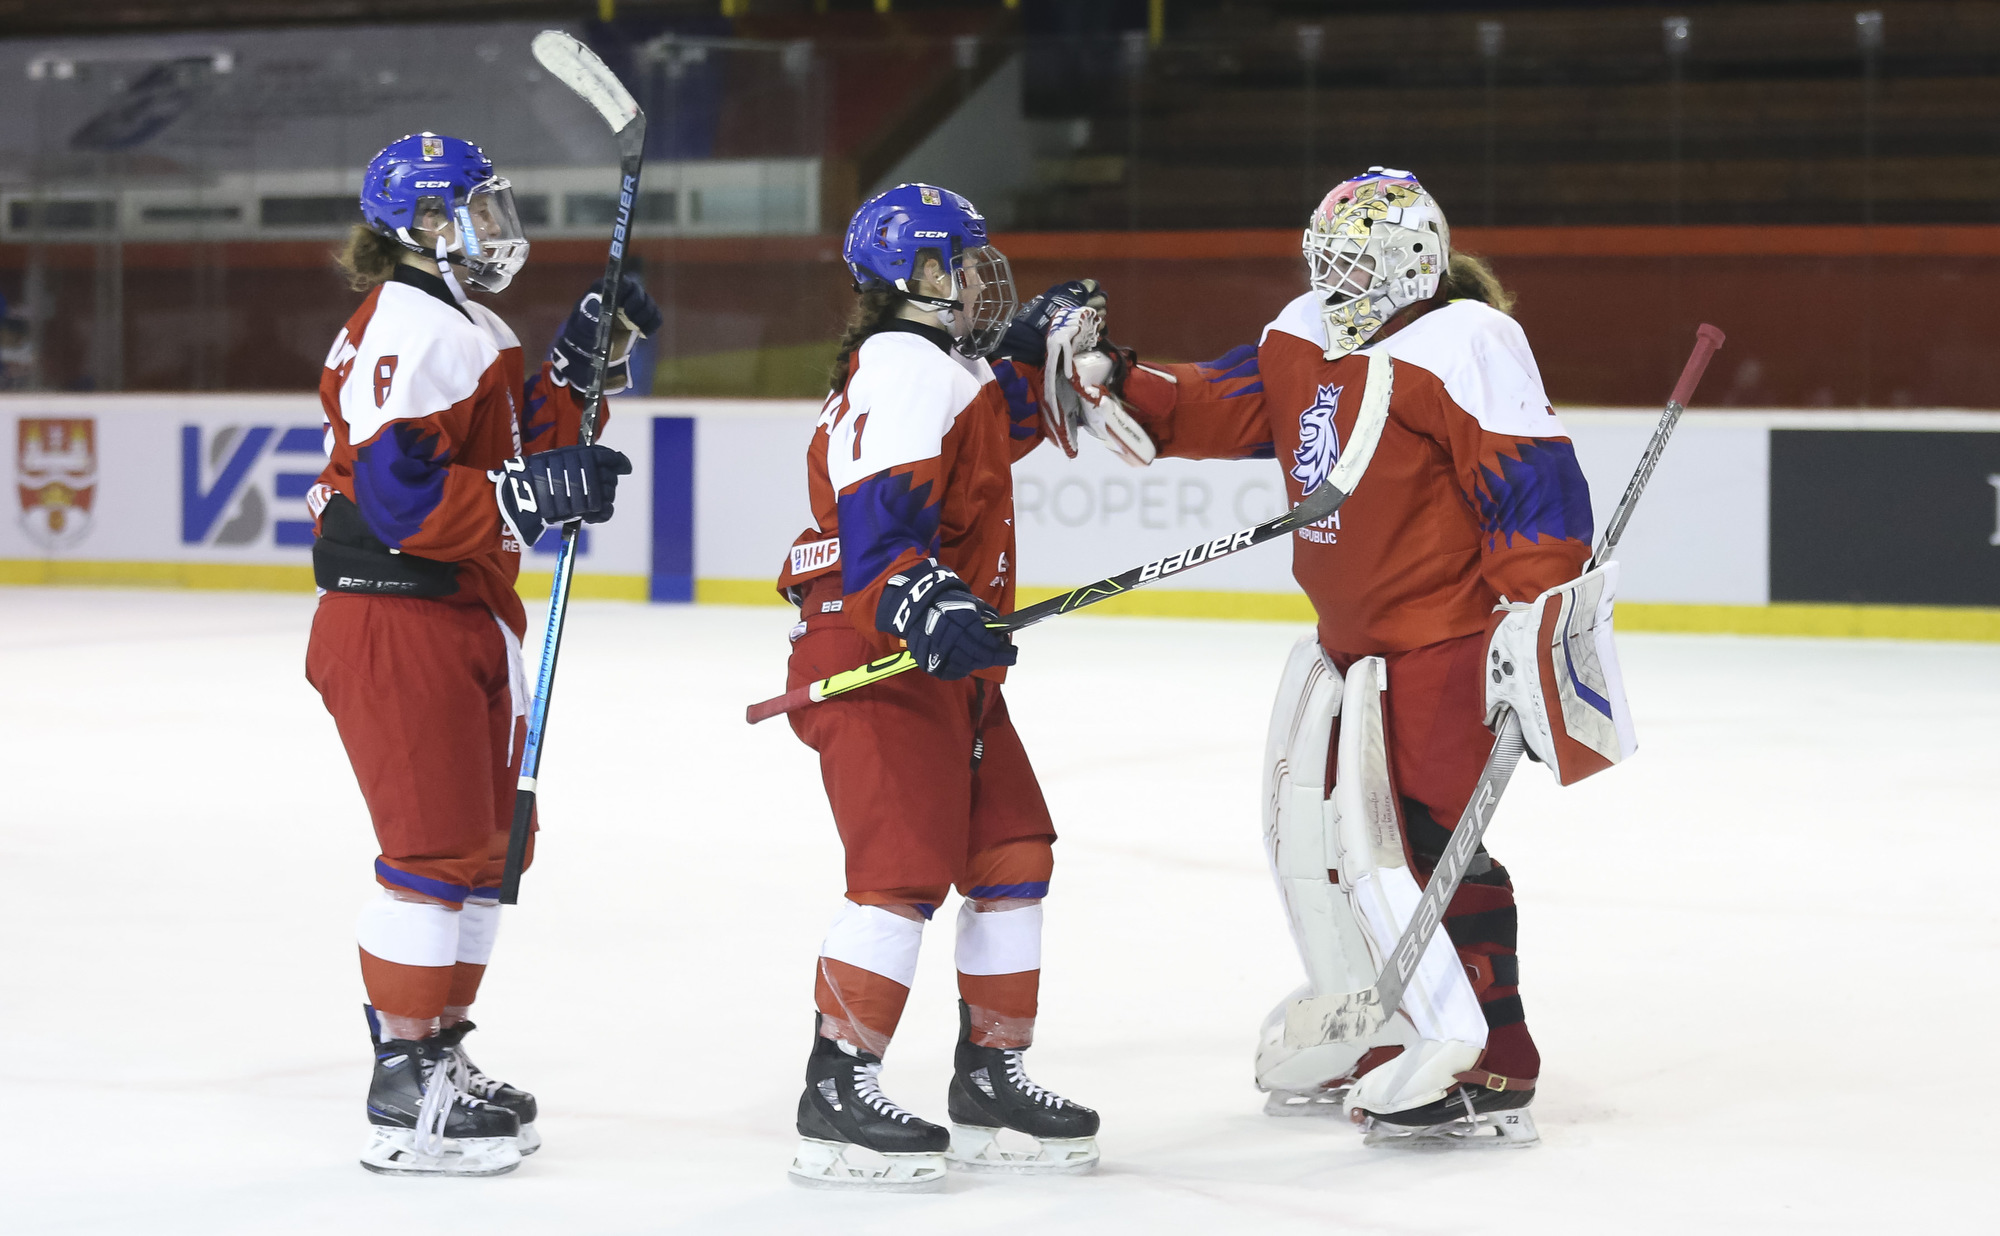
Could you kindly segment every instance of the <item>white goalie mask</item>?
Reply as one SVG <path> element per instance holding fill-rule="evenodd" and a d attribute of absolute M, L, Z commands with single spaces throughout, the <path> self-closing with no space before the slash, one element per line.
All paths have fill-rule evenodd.
<path fill-rule="evenodd" d="M 1325 355 L 1331 361 L 1363 347 L 1399 309 L 1435 296 L 1449 261 L 1449 228 L 1441 208 L 1409 172 L 1377 166 L 1335 187 L 1315 210 L 1302 239 L 1312 288 L 1320 297 L 1328 338 Z"/>

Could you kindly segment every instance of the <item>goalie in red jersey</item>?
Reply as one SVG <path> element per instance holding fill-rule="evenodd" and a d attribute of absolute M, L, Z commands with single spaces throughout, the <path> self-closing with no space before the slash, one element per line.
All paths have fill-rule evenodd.
<path fill-rule="evenodd" d="M 1303 238 L 1311 289 L 1283 307 L 1258 340 L 1204 364 L 1142 365 L 1133 352 L 1087 345 L 1097 328 L 1083 309 L 1052 322 L 1046 397 L 1069 427 L 1095 433 L 1133 464 L 1159 457 L 1277 459 L 1293 504 L 1325 480 L 1355 424 L 1371 352 L 1394 361 L 1389 418 L 1365 473 L 1338 512 L 1295 533 L 1294 575 L 1316 608 L 1318 630 L 1295 646 L 1274 710 L 1266 768 L 1266 840 L 1308 980 L 1267 1019 L 1256 1074 L 1275 1114 L 1344 1110 L 1377 1141 L 1535 1140 L 1528 1111 L 1541 1063 L 1519 997 L 1515 901 L 1508 870 L 1479 850 L 1415 973 L 1400 1013 L 1374 1042 L 1286 1043 L 1283 1016 L 1292 999 L 1370 988 L 1469 799 L 1492 744 L 1490 682 L 1503 649 L 1533 649 L 1518 631 L 1539 596 L 1581 586 L 1593 526 L 1588 488 L 1504 289 L 1480 261 L 1453 251 L 1442 209 L 1409 173 L 1378 168 L 1336 187 L 1315 211 Z M 1592 706 L 1602 705 L 1595 766 L 1620 758 L 1632 745 L 1607 624 Z M 1530 749 L 1553 766 L 1562 740 L 1529 726 Z"/>

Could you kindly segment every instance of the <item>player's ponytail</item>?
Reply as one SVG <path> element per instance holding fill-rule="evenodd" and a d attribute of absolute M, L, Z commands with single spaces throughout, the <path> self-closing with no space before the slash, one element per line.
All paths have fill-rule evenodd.
<path fill-rule="evenodd" d="M 894 316 L 904 300 L 903 295 L 885 283 L 871 282 L 860 293 L 851 312 L 834 362 L 829 374 L 829 394 L 843 391 L 848 379 L 851 356 L 867 338 L 878 331 Z"/>
<path fill-rule="evenodd" d="M 1447 303 L 1452 300 L 1467 299 L 1478 300 L 1504 313 L 1511 314 L 1516 297 L 1501 284 L 1500 280 L 1485 260 L 1471 254 L 1454 251 L 1450 257 L 1447 274 L 1441 282 L 1436 303 Z"/>
<path fill-rule="evenodd" d="M 390 279 L 405 250 L 396 240 L 357 223 L 352 227 L 344 244 L 334 255 L 335 263 L 353 290 L 365 292 Z"/>

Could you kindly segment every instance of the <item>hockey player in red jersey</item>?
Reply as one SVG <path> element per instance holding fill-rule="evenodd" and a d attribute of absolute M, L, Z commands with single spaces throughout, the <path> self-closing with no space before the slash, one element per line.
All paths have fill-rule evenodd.
<path fill-rule="evenodd" d="M 357 937 L 377 1060 L 366 1107 L 373 1132 L 361 1163 L 385 1174 L 488 1175 L 509 1171 L 539 1145 L 534 1096 L 483 1075 L 461 1045 L 499 923 L 498 887 L 511 819 L 527 690 L 519 659 L 526 614 L 514 588 L 521 554 L 547 527 L 610 519 L 625 456 L 601 445 L 579 446 L 580 402 L 568 376 L 590 374 L 598 316 L 612 300 L 622 358 L 635 336 L 656 329 L 661 315 L 634 281 L 607 298 L 601 285 L 586 294 L 535 377 L 525 378 L 520 344 L 506 324 L 460 285 L 501 292 L 527 258 L 508 183 L 475 144 L 426 132 L 393 142 L 369 163 L 360 200 L 363 217 L 340 260 L 364 300 L 335 340 L 320 381 L 330 460 L 309 500 L 317 522 L 313 565 L 321 594 L 307 651 L 307 676 L 334 717 L 381 845 L 373 870 L 380 889 L 361 912 Z M 607 392 L 624 385 L 623 361 L 607 377 Z"/>
<path fill-rule="evenodd" d="M 792 715 L 794 731 L 816 752 L 846 855 L 846 898 L 822 945 L 815 976 L 815 1030 L 797 1122 L 802 1141 L 790 1173 L 802 1185 L 923 1190 L 942 1187 L 946 1165 L 1079 1172 L 1096 1163 L 1097 1114 L 1033 1083 L 1022 1068 L 1037 1012 L 1042 901 L 1049 887 L 1055 830 L 1000 688 L 1017 650 L 987 622 L 1012 608 L 1015 584 L 1011 465 L 1042 440 L 1040 324 L 1054 308 L 1089 300 L 1095 285 L 1053 289 L 1015 318 L 1011 276 L 972 203 L 946 189 L 912 183 L 878 194 L 854 215 L 843 249 L 860 296 L 806 460 L 815 525 L 797 539 L 779 586 L 803 610 L 788 668 L 791 687 L 907 647 L 923 669 Z M 949 1133 L 888 1100 L 877 1075 L 910 989 L 925 924 L 954 885 L 963 899 L 955 924 L 961 1031 L 948 1099 Z M 1003 1128 L 1035 1138 L 1031 1152 L 1001 1147 Z M 1005 336 L 1014 359 L 988 359 Z"/>
<path fill-rule="evenodd" d="M 1372 352 L 1394 362 L 1389 420 L 1359 486 L 1336 514 L 1295 534 L 1294 575 L 1316 607 L 1318 631 L 1295 647 L 1273 715 L 1265 794 L 1267 843 L 1309 980 L 1292 998 L 1369 988 L 1469 798 L 1492 743 L 1486 662 L 1501 620 L 1548 590 L 1567 587 L 1588 558 L 1592 522 L 1588 489 L 1505 293 L 1482 263 L 1450 251 L 1448 226 L 1435 201 L 1410 174 L 1377 168 L 1334 189 L 1313 214 L 1304 241 L 1312 288 L 1279 311 L 1259 340 L 1205 364 L 1138 365 L 1135 354 L 1102 348 L 1050 366 L 1048 396 L 1070 424 L 1097 433 L 1127 458 L 1277 458 L 1293 504 L 1325 479 L 1353 428 Z M 1452 901 L 1389 1032 L 1373 1043 L 1288 1044 L 1282 1002 L 1266 1025 L 1256 1071 L 1275 1115 L 1343 1107 L 1376 1141 L 1485 1139 L 1528 1144 L 1539 1059 L 1519 998 L 1515 905 L 1509 873 L 1481 850 Z M 1090 323 L 1080 309 L 1051 326 L 1052 356 L 1069 356 L 1054 342 Z M 1401 835 L 1369 833 L 1371 802 L 1390 808 Z M 1146 434 L 1138 447 L 1113 432 L 1128 412 Z M 1621 699 L 1613 660 L 1605 696 Z"/>

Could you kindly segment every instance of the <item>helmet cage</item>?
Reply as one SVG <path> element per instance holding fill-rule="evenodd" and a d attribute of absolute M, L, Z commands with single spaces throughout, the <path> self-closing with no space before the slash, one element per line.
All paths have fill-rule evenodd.
<path fill-rule="evenodd" d="M 1408 174 L 1371 167 L 1370 174 L 1337 187 L 1316 210 L 1302 240 L 1311 286 L 1322 299 L 1322 316 L 1327 332 L 1326 356 L 1331 360 L 1364 346 L 1398 310 L 1435 296 L 1449 261 L 1449 230 L 1442 213 L 1428 193 Z"/>
<path fill-rule="evenodd" d="M 428 195 L 415 199 L 415 221 L 429 215 L 452 227 L 444 247 L 445 259 L 465 269 L 467 283 L 486 292 L 502 292 L 526 262 L 530 246 L 521 227 L 510 180 L 494 175 L 472 187 L 460 202 L 449 202 L 442 196 Z M 435 241 L 428 245 L 406 227 L 396 228 L 397 239 L 408 248 L 429 257 L 436 257 Z"/>

